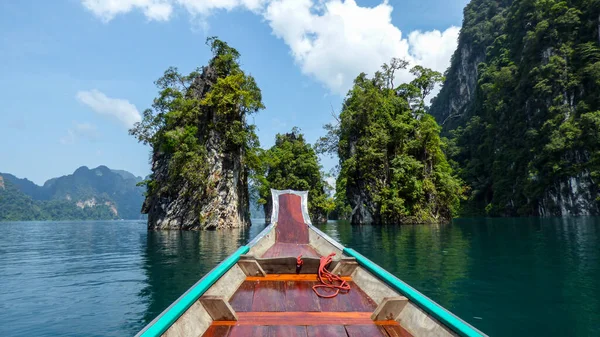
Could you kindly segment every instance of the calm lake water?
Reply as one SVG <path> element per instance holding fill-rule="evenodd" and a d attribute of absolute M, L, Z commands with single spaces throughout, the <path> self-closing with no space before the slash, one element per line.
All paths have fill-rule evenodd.
<path fill-rule="evenodd" d="M 332 222 L 318 227 L 343 244 L 352 247 L 481 330 L 491 336 L 600 336 L 600 218 L 516 219 L 457 219 L 449 226 L 358 227 Z M 112 222 L 42 222 L 0 223 L 0 336 L 126 336 L 136 333 L 215 265 L 263 229 L 264 225 L 256 225 L 247 230 L 232 230 L 220 232 L 147 232 L 143 222 L 116 221 Z"/>

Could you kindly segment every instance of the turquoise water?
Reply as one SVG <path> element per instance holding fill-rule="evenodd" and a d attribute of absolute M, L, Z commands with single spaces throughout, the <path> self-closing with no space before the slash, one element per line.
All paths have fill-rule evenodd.
<path fill-rule="evenodd" d="M 331 222 L 319 227 L 343 244 L 354 248 L 473 325 L 491 336 L 600 336 L 600 218 L 559 218 L 555 219 L 460 219 L 444 226 L 353 227 L 344 223 Z M 247 230 L 231 230 L 220 232 L 146 232 L 144 222 L 115 221 L 111 222 L 42 222 L 0 223 L 0 336 L 132 336 L 220 261 L 262 230 L 265 225 L 256 225 Z"/>

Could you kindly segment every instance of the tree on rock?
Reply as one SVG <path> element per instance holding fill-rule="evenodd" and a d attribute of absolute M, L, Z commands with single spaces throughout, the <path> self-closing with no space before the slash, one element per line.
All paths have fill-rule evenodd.
<path fill-rule="evenodd" d="M 391 77 L 395 73 L 389 69 L 400 69 L 406 67 L 407 63 L 394 62 L 383 66 L 383 72 L 377 72 L 371 80 L 363 73 L 357 77 L 344 102 L 337 126 L 327 125 L 328 134 L 318 142 L 317 147 L 321 152 L 337 152 L 340 162 L 340 171 L 336 185 L 336 202 L 338 210 L 349 210 L 352 224 L 373 223 L 428 223 L 449 221 L 458 209 L 463 189 L 461 182 L 455 176 L 443 151 L 445 144 L 440 137 L 440 128 L 432 117 L 426 113 L 425 98 L 435 85 L 443 79 L 440 73 L 418 66 L 412 68 L 411 73 L 417 77 L 411 82 L 394 87 Z"/>
<path fill-rule="evenodd" d="M 305 191 L 309 191 L 308 206 L 311 220 L 315 222 L 323 222 L 327 220 L 327 215 L 334 207 L 333 199 L 327 197 L 326 191 L 327 185 L 320 170 L 319 160 L 315 151 L 306 141 L 298 128 L 293 128 L 291 132 L 286 134 L 277 134 L 274 146 L 264 152 L 261 157 L 263 164 L 263 174 L 258 178 L 259 202 L 264 205 L 266 222 L 270 220 L 272 209 L 272 203 L 270 189 L 289 189 Z"/>
<path fill-rule="evenodd" d="M 249 226 L 248 174 L 257 164 L 258 139 L 254 131 L 254 126 L 247 123 L 247 116 L 264 108 L 261 93 L 253 77 L 244 73 L 239 66 L 239 52 L 214 36 L 206 41 L 214 54 L 208 65 L 187 75 L 180 74 L 176 68 L 169 68 L 160 79 L 155 82 L 160 91 L 152 106 L 144 112 L 143 120 L 135 125 L 130 131 L 139 141 L 152 146 L 152 173 L 146 182 L 147 194 L 142 211 L 148 214 L 148 229 L 207 229 Z"/>

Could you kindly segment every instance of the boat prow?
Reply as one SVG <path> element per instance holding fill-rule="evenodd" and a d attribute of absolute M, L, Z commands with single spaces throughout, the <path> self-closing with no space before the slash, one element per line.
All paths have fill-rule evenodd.
<path fill-rule="evenodd" d="M 241 247 L 207 274 L 135 336 L 160 336 L 180 337 L 187 336 L 350 336 L 487 336 L 354 250 L 343 246 L 312 225 L 309 217 L 307 204 L 308 192 L 288 190 L 271 190 L 273 201 L 272 223 L 247 245 Z M 321 272 L 329 274 L 337 288 L 322 287 L 320 278 L 331 284 Z"/>

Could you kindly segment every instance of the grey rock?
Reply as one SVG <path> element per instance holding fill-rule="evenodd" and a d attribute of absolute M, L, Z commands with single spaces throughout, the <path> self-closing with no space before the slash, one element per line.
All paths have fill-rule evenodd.
<path fill-rule="evenodd" d="M 172 190 L 147 196 L 141 211 L 148 214 L 148 229 L 153 230 L 173 229 L 192 230 L 202 230 L 241 227 L 250 226 L 249 196 L 247 182 L 247 170 L 243 164 L 244 153 L 242 147 L 225 149 L 222 141 L 224 137 L 223 130 L 207 130 L 205 126 L 218 120 L 222 117 L 207 110 L 198 126 L 203 141 L 207 150 L 207 163 L 209 167 L 205 192 L 192 190 L 187 181 L 180 181 L 178 187 Z M 202 73 L 193 83 L 188 94 L 200 98 L 205 96 L 217 79 L 216 71 L 210 67 L 205 67 Z M 169 155 L 155 150 L 152 159 L 152 170 L 155 181 L 164 182 L 169 178 L 168 171 Z"/>

